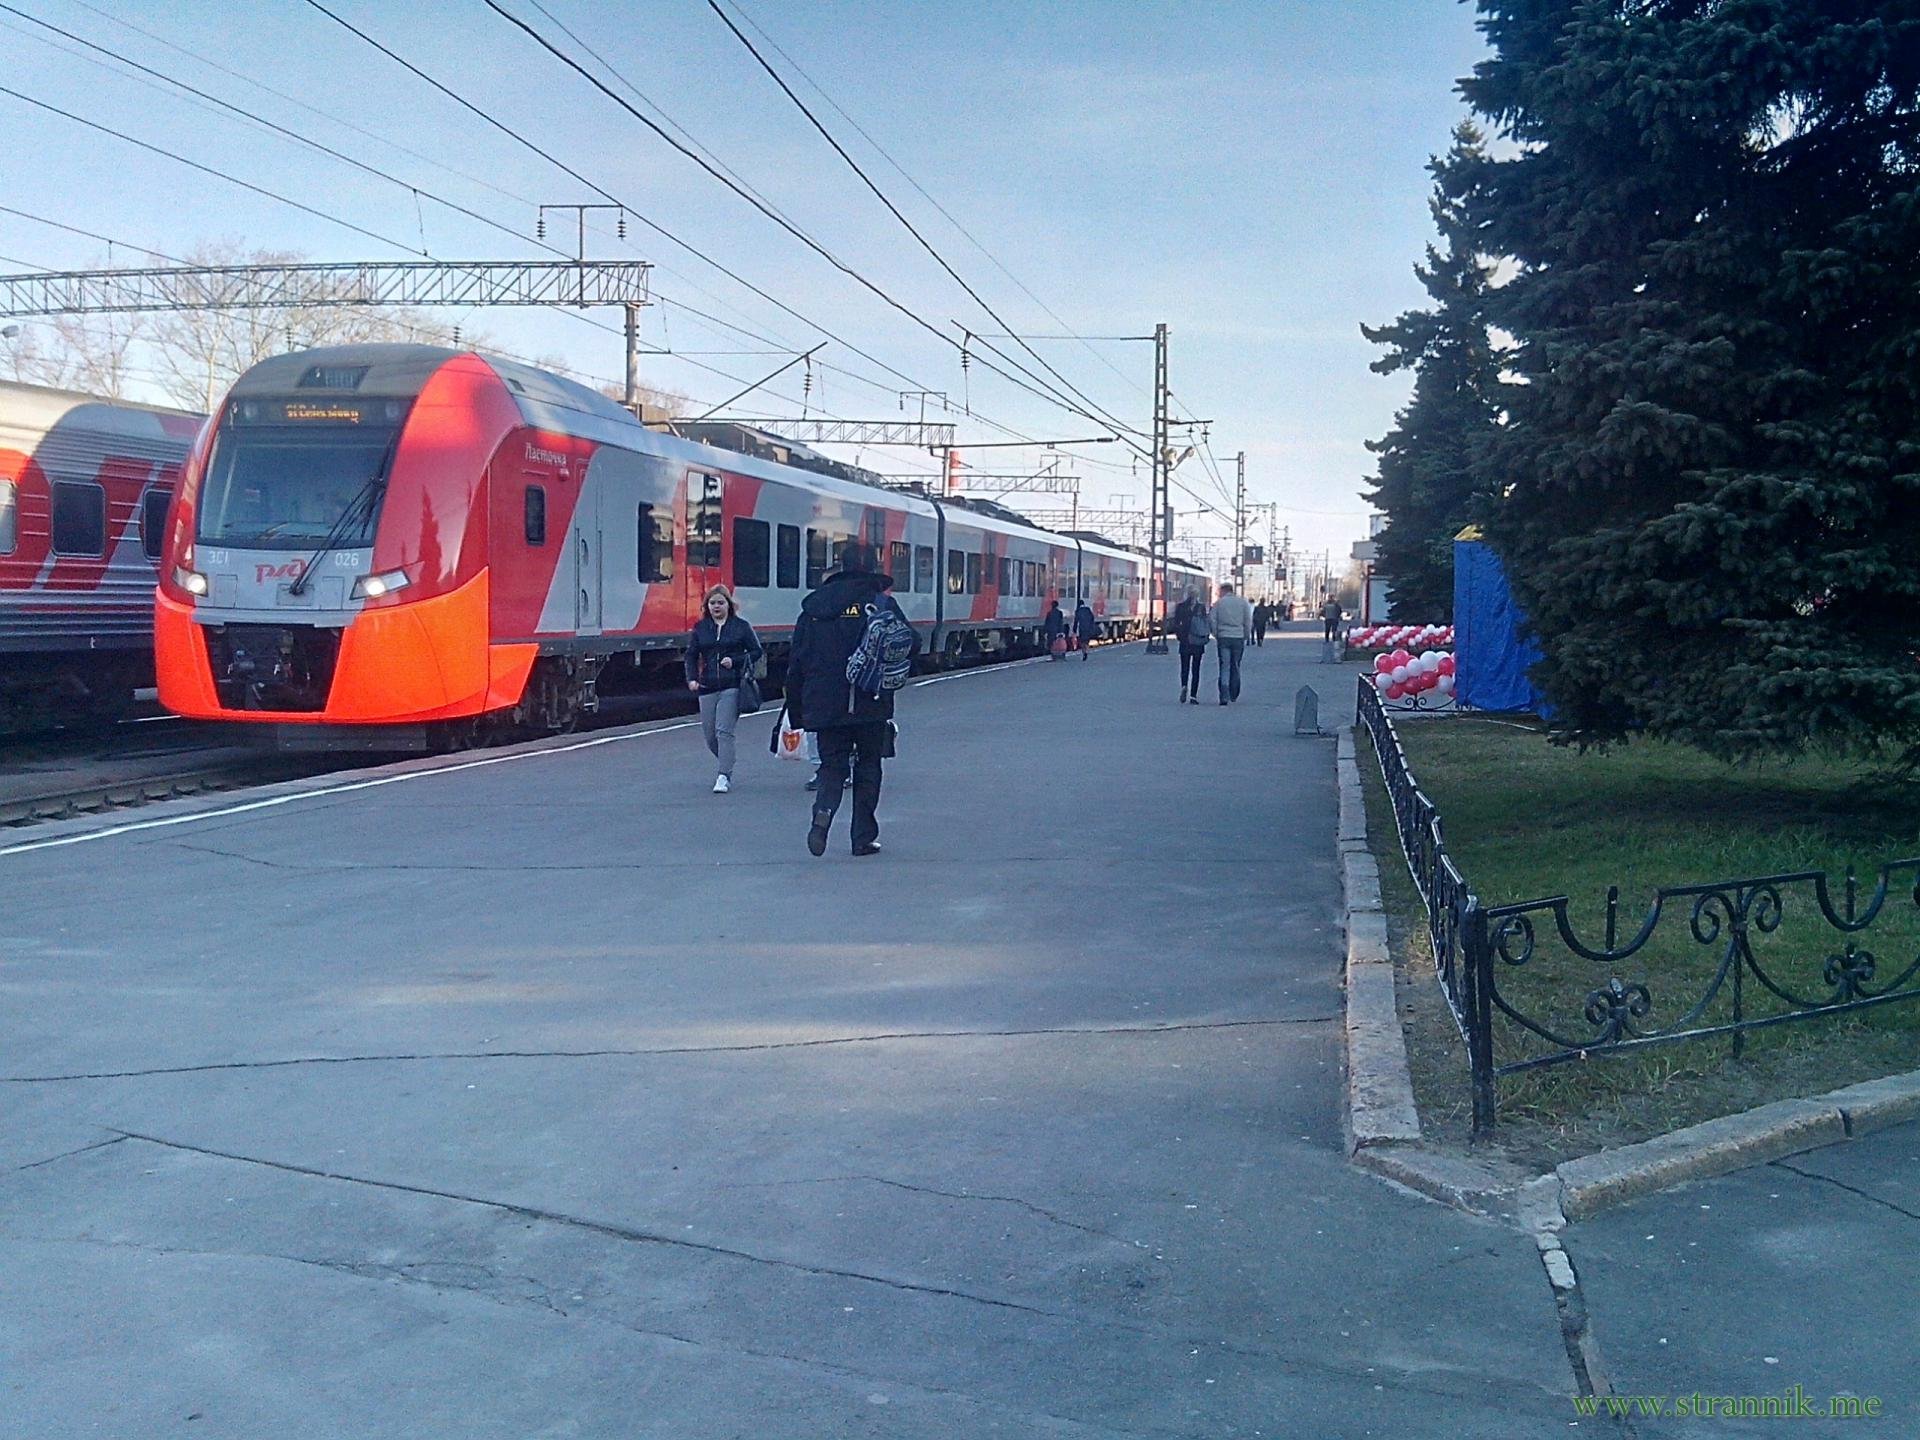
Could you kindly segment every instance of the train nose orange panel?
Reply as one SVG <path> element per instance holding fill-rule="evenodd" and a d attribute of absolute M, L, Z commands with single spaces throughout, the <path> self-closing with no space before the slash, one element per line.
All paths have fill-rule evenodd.
<path fill-rule="evenodd" d="M 292 723 L 407 723 L 472 716 L 517 701 L 532 655 L 497 657 L 492 651 L 517 651 L 523 647 L 489 647 L 489 573 L 483 569 L 474 579 L 444 595 L 409 603 L 403 593 L 392 602 L 368 606 L 345 627 L 326 708 L 318 712 L 243 711 L 223 708 L 214 685 L 204 633 L 191 608 L 159 595 L 156 606 L 156 634 L 160 700 L 169 709 L 187 717 Z"/>
<path fill-rule="evenodd" d="M 394 603 L 368 607 L 346 628 L 326 709 L 317 719 L 347 723 L 416 721 L 478 714 L 485 706 L 488 687 L 488 575 L 485 571 L 448 594 L 408 603 L 403 592 Z"/>
<path fill-rule="evenodd" d="M 161 705 L 174 713 L 195 718 L 220 718 L 223 714 L 215 687 L 202 627 L 195 621 L 192 606 L 174 601 L 163 592 L 156 592 L 155 642 L 158 695 Z"/>

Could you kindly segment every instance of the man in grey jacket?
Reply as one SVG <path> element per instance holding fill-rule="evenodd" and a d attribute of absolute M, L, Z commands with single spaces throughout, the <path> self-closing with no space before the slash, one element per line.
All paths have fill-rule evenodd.
<path fill-rule="evenodd" d="M 1231 584 L 1224 584 L 1212 611 L 1212 629 L 1218 644 L 1218 675 L 1219 703 L 1223 706 L 1239 699 L 1241 690 L 1241 661 L 1252 626 L 1252 610 L 1245 598 L 1237 594 Z"/>

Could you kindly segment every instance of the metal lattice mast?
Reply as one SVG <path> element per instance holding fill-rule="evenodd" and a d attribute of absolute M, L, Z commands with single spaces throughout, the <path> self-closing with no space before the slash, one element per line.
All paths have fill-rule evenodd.
<path fill-rule="evenodd" d="M 1167 325 L 1161 322 L 1155 326 L 1155 365 L 1151 518 L 1152 535 L 1148 617 L 1149 638 L 1146 647 L 1153 653 L 1167 652 L 1165 632 L 1168 609 L 1169 564 L 1172 522 L 1170 495 L 1170 454 L 1168 404 Z"/>
<path fill-rule="evenodd" d="M 385 306 L 442 307 L 510 306 L 579 308 L 647 304 L 650 265 L 644 261 L 431 261 L 142 268 L 0 275 L 0 318 L 58 315 L 210 310 L 335 308 Z"/>
<path fill-rule="evenodd" d="M 1247 514 L 1245 476 L 1245 451 L 1240 451 L 1236 458 L 1237 475 L 1235 501 L 1235 520 L 1234 549 L 1231 569 L 1236 583 L 1236 587 L 1243 595 L 1245 590 L 1245 543 L 1247 523 Z"/>

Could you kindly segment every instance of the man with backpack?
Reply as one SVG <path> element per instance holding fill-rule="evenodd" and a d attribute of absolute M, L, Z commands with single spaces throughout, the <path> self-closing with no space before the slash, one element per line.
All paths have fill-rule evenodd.
<path fill-rule="evenodd" d="M 789 653 L 786 683 L 788 722 L 817 736 L 821 763 L 807 842 L 812 855 L 823 856 L 833 820 L 851 769 L 854 814 L 851 841 L 855 857 L 879 853 L 877 807 L 882 780 L 882 758 L 891 745 L 894 692 L 905 684 L 919 640 L 891 593 L 893 578 L 880 572 L 877 552 L 866 543 L 847 544 L 838 569 L 804 599 Z"/>
<path fill-rule="evenodd" d="M 1209 606 L 1190 588 L 1173 615 L 1173 630 L 1179 649 L 1181 672 L 1179 703 L 1197 703 L 1204 654 L 1212 633 Z"/>

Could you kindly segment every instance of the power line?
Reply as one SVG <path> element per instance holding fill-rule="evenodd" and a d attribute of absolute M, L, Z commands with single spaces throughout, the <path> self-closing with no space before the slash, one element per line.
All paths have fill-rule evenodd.
<path fill-rule="evenodd" d="M 1148 396 L 1147 388 L 1089 345 L 1088 340 L 1151 340 L 1152 336 L 1082 336 L 1071 333 L 1071 327 L 987 248 L 963 223 L 909 173 L 894 156 L 843 107 L 832 96 L 813 76 L 760 25 L 738 0 L 732 0 L 733 7 L 753 30 L 801 76 L 813 90 L 857 132 L 908 184 L 934 207 L 979 252 L 1068 334 L 1061 335 L 1029 335 L 1027 339 L 1076 340 L 1091 354 L 1138 393 Z"/>
<path fill-rule="evenodd" d="M 1100 418 L 1120 431 L 1132 429 L 1105 412 L 1026 342 L 992 306 L 957 270 L 884 192 L 744 34 L 716 0 L 707 0 L 709 7 L 841 159 L 847 164 L 896 220 L 940 266 L 995 322 L 1007 328 L 1011 337 L 1056 380 Z M 990 347 L 1016 365 L 995 347 Z"/>
<path fill-rule="evenodd" d="M 0 86 L 0 93 L 140 148 L 233 184 L 379 242 L 410 253 L 427 254 L 410 245 L 383 235 L 238 177 L 84 117 L 6 86 Z"/>
<path fill-rule="evenodd" d="M 306 0 L 307 4 L 457 104 L 608 201 L 621 205 L 640 223 L 798 321 L 915 388 L 926 388 L 922 383 L 798 311 L 664 227 L 462 95 L 317 0 Z M 1019 431 L 976 411 L 975 418 L 1004 433 L 1030 439 Z M 925 327 L 948 344 L 955 343 L 931 327 Z M 753 335 L 729 324 L 726 328 Z"/>
<path fill-rule="evenodd" d="M 819 241 L 721 171 L 718 167 L 672 136 L 663 127 L 628 102 L 524 19 L 505 9 L 497 0 L 485 0 L 487 6 L 606 96 L 653 133 L 838 270 L 930 334 L 959 350 L 963 346 L 841 259 Z M 982 362 L 1016 386 L 1097 423 L 1105 422 L 1058 396 L 1032 386 L 994 365 Z M 609 199 L 614 198 L 595 185 L 596 191 Z M 318 0 L 307 0 L 309 4 L 322 9 Z"/>
<path fill-rule="evenodd" d="M 337 114 L 298 98 L 192 49 L 103 10 L 85 0 L 71 2 L 97 16 L 249 86 L 439 170 L 532 209 L 535 200 L 398 143 Z M 782 353 L 796 353 L 803 348 L 741 327 L 655 291 L 656 301 L 675 305 L 709 325 L 782 346 Z M 888 394 L 891 387 L 852 370 L 822 360 L 818 366 Z M 692 278 L 665 266 L 657 267 L 707 294 Z M 717 296 L 710 296 L 718 304 L 727 304 Z M 613 327 L 599 326 L 611 333 Z"/>

